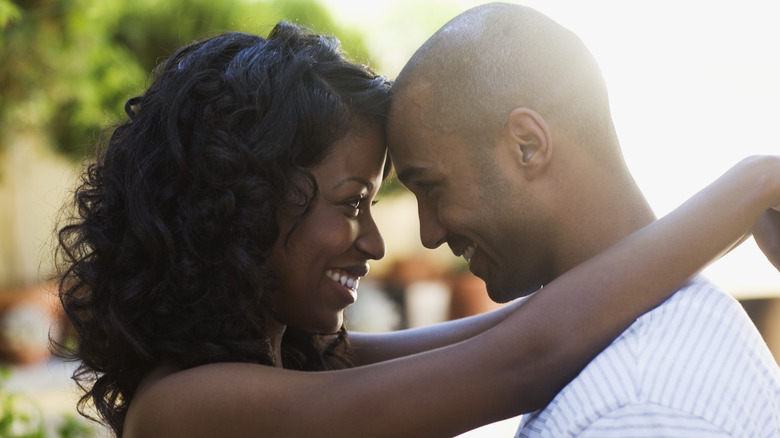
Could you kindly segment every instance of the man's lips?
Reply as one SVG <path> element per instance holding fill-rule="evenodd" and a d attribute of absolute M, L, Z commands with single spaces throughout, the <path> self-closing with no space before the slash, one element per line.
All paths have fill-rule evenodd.
<path fill-rule="evenodd" d="M 466 261 L 467 263 L 470 262 L 470 261 L 474 254 L 477 248 L 476 244 L 472 242 L 465 248 L 461 255 Z"/>
<path fill-rule="evenodd" d="M 453 253 L 456 257 L 463 257 L 467 263 L 471 260 L 477 248 L 477 244 L 473 242 L 469 242 L 465 245 L 460 245 L 456 246 L 454 245 L 450 245 L 451 249 Z"/>

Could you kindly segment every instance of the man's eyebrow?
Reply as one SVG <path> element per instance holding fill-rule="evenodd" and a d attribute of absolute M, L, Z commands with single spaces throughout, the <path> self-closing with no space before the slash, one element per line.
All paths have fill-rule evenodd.
<path fill-rule="evenodd" d="M 354 181 L 366 186 L 369 192 L 373 190 L 374 186 L 372 182 L 369 181 L 362 178 L 356 177 L 349 177 L 342 180 L 337 184 L 335 186 L 336 189 L 350 182 Z"/>
<path fill-rule="evenodd" d="M 402 182 L 405 185 L 409 184 L 412 180 L 426 173 L 428 170 L 427 168 L 419 167 L 407 167 L 402 170 L 397 174 L 398 180 Z"/>

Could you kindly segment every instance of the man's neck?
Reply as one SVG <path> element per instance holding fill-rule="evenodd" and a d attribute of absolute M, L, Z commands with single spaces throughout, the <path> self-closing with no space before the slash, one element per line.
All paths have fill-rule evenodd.
<path fill-rule="evenodd" d="M 577 206 L 578 211 L 565 217 L 560 248 L 559 266 L 556 270 L 559 275 L 610 247 L 623 238 L 653 222 L 656 217 L 643 195 L 632 179 L 619 185 L 612 184 L 612 189 L 605 185 L 589 189 L 590 196 L 581 200 Z"/>

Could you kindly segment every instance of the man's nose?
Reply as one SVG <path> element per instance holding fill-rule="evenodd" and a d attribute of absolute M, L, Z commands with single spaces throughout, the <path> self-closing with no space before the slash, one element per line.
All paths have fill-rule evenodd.
<path fill-rule="evenodd" d="M 418 202 L 418 213 L 420 225 L 420 236 L 422 245 L 429 249 L 434 249 L 446 242 L 447 231 L 440 223 L 437 210 L 434 206 L 427 203 L 422 203 Z"/>

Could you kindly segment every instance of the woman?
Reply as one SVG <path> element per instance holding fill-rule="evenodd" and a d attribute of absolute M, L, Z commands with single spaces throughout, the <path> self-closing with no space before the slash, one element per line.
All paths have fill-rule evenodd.
<path fill-rule="evenodd" d="M 371 206 L 388 169 L 383 134 L 389 83 L 369 70 L 345 61 L 334 39 L 305 34 L 293 25 L 281 23 L 265 38 L 233 32 L 184 47 L 157 68 L 154 81 L 144 95 L 130 100 L 126 109 L 130 120 L 115 129 L 103 154 L 87 170 L 75 196 L 79 216 L 59 232 L 65 266 L 60 285 L 61 301 L 81 340 L 73 355 L 83 363 L 74 377 L 85 389 L 81 409 L 93 402 L 100 416 L 118 436 L 339 436 L 447 436 L 540 407 L 640 314 L 658 304 L 750 227 L 765 207 L 780 203 L 777 159 L 753 159 L 745 162 L 681 209 L 558 279 L 525 303 L 439 326 L 385 335 L 355 337 L 349 345 L 342 313 L 355 299 L 360 278 L 368 273 L 367 261 L 384 256 L 384 243 L 371 216 Z M 597 274 L 624 261 L 630 253 L 636 260 L 607 279 Z M 761 172 L 771 184 L 755 185 L 748 176 Z M 632 297 L 620 292 L 634 284 Z"/>

